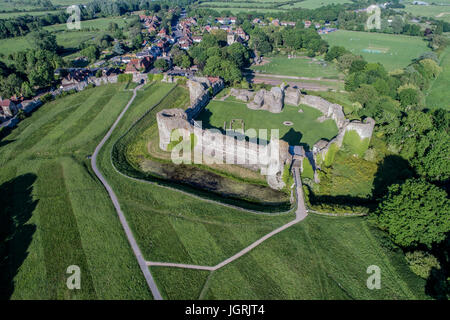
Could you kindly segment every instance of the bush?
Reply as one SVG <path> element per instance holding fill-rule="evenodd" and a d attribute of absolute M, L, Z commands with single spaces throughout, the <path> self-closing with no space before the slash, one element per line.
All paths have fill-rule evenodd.
<path fill-rule="evenodd" d="M 414 273 L 423 278 L 426 279 L 428 278 L 431 272 L 432 268 L 440 269 L 440 265 L 438 260 L 432 255 L 426 252 L 422 251 L 415 251 L 411 252 L 407 252 L 405 256 L 410 268 Z"/>
<path fill-rule="evenodd" d="M 53 100 L 54 98 L 52 94 L 48 93 L 44 95 L 43 95 L 40 99 L 43 104 Z"/>

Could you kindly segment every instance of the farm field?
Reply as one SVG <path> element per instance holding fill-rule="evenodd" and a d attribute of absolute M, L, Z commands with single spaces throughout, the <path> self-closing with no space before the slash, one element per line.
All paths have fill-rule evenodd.
<path fill-rule="evenodd" d="M 109 85 L 91 89 L 47 103 L 22 122 L 9 135 L 2 139 L 0 157 L 1 209 L 9 207 L 20 223 L 16 234 L 8 245 L 13 261 L 9 261 L 7 270 L 0 271 L 1 288 L 9 288 L 2 292 L 2 298 L 21 299 L 151 299 L 149 291 L 119 222 L 117 215 L 105 189 L 94 176 L 88 158 L 131 96 L 131 92 L 122 90 L 122 85 Z M 80 290 L 68 290 L 66 286 L 67 275 L 66 270 L 71 264 L 81 267 L 82 285 Z"/>
<path fill-rule="evenodd" d="M 12 18 L 20 16 L 28 15 L 37 16 L 49 14 L 53 13 L 55 14 L 59 12 L 56 10 L 52 10 L 54 11 L 37 11 L 17 12 L 4 12 L 0 13 L 0 19 L 5 19 Z M 1 6 L 1 2 L 0 4 Z"/>
<path fill-rule="evenodd" d="M 281 7 L 281 8 L 285 9 L 300 8 L 310 9 L 314 9 L 332 4 L 338 4 L 353 3 L 349 0 L 307 0 L 303 1 L 300 1 L 292 4 L 288 4 Z"/>
<path fill-rule="evenodd" d="M 119 27 L 124 27 L 125 25 L 125 21 L 128 19 L 124 17 L 110 17 L 106 18 L 97 18 L 97 19 L 81 21 L 81 30 L 89 28 L 98 29 L 102 31 L 106 31 L 108 27 L 109 23 L 114 22 L 112 23 L 117 23 Z M 58 25 L 47 26 L 43 28 L 49 31 L 58 31 L 58 32 L 67 30 L 67 28 L 66 24 L 56 24 Z"/>
<path fill-rule="evenodd" d="M 442 72 L 436 80 L 432 83 L 431 87 L 428 92 L 426 99 L 426 105 L 431 108 L 438 107 L 450 110 L 450 93 L 449 89 L 450 77 L 450 48 L 447 48 L 442 54 L 440 65 L 442 69 Z"/>
<path fill-rule="evenodd" d="M 338 79 L 340 74 L 335 65 L 327 62 L 321 63 L 305 57 L 301 57 L 292 59 L 282 56 L 267 57 L 270 63 L 259 66 L 252 66 L 251 69 L 262 73 L 291 76 L 318 78 Z"/>
<path fill-rule="evenodd" d="M 445 21 L 450 23 L 450 2 L 448 5 L 444 6 L 430 5 L 426 6 L 418 5 L 408 5 L 402 10 L 412 14 L 416 16 L 423 17 L 432 18 Z"/>
<path fill-rule="evenodd" d="M 98 31 L 79 31 L 63 32 L 56 32 L 56 39 L 58 44 L 62 46 L 66 49 L 71 49 L 78 48 L 79 44 L 92 39 L 98 35 Z M 32 45 L 26 36 L 24 37 L 19 37 L 4 39 L 2 39 L 2 44 L 0 47 L 0 54 L 3 54 L 5 56 L 1 60 L 6 60 L 8 55 L 15 52 L 32 48 Z"/>
<path fill-rule="evenodd" d="M 389 71 L 407 66 L 413 59 L 430 50 L 425 42 L 422 38 L 418 37 L 361 32 L 339 30 L 322 36 L 325 40 L 329 42 L 330 46 L 336 45 L 343 46 L 355 54 L 360 54 L 369 62 L 380 62 Z"/>
<path fill-rule="evenodd" d="M 203 127 L 208 128 L 223 128 L 225 120 L 229 124 L 232 119 L 240 119 L 244 120 L 246 130 L 250 128 L 257 129 L 279 129 L 280 138 L 292 145 L 297 145 L 302 144 L 311 147 L 319 140 L 323 138 L 330 140 L 338 133 L 335 122 L 329 119 L 321 123 L 314 120 L 321 116 L 321 112 L 308 106 L 303 106 L 297 107 L 286 105 L 281 113 L 275 114 L 268 111 L 260 110 L 250 110 L 243 102 L 225 101 L 211 101 L 202 113 L 198 116 L 197 120 L 203 122 Z M 287 126 L 283 124 L 284 120 L 293 122 L 293 126 Z M 304 111 L 302 113 L 298 112 L 300 108 Z"/>

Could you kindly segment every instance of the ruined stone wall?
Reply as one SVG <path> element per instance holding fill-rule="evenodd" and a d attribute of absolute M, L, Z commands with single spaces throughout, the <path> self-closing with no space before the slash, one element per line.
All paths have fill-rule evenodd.
<path fill-rule="evenodd" d="M 179 132 L 185 139 L 189 138 L 191 134 L 194 134 L 196 143 L 193 151 L 204 156 L 204 160 L 210 159 L 222 159 L 224 163 L 231 162 L 252 170 L 258 171 L 267 176 L 268 185 L 276 190 L 285 187 L 282 178 L 285 163 L 290 163 L 291 159 L 289 152 L 289 145 L 285 142 L 281 140 L 272 140 L 267 144 L 258 144 L 254 142 L 227 136 L 218 131 L 205 130 L 198 128 L 191 124 L 186 113 L 181 109 L 165 109 L 156 114 L 160 139 L 160 149 L 168 151 L 172 132 L 176 129 L 185 129 Z M 279 157 L 274 157 L 276 151 Z"/>
<path fill-rule="evenodd" d="M 338 105 L 339 104 L 334 104 L 320 97 L 311 95 L 303 95 L 300 100 L 300 103 L 307 105 L 313 108 L 317 109 L 323 113 L 326 118 L 330 118 L 335 121 L 339 129 L 343 128 L 347 121 L 344 114 L 342 106 Z"/>

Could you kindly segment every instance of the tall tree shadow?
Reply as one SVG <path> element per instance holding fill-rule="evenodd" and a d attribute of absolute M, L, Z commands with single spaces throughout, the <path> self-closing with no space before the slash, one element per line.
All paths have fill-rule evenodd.
<path fill-rule="evenodd" d="M 36 179 L 36 175 L 32 174 L 24 174 L 0 185 L 0 300 L 4 300 L 9 299 L 14 291 L 14 278 L 17 274 L 19 269 L 28 255 L 28 248 L 31 242 L 36 229 L 36 225 L 27 223 L 31 217 L 33 212 L 39 200 L 33 200 L 32 195 L 32 186 Z"/>
<path fill-rule="evenodd" d="M 387 193 L 388 187 L 394 184 L 403 182 L 414 175 L 414 172 L 410 165 L 408 161 L 403 158 L 399 156 L 394 155 L 386 156 L 378 167 L 373 183 L 372 192 L 374 199 L 378 199 L 382 197 Z"/>
<path fill-rule="evenodd" d="M 283 140 L 293 146 L 297 145 L 301 145 L 300 141 L 301 141 L 303 135 L 302 134 L 302 133 L 297 131 L 292 128 L 290 128 L 290 130 L 280 138 Z"/>

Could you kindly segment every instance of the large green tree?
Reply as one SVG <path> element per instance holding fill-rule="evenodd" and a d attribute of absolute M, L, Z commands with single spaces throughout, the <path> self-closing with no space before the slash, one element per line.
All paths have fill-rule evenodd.
<path fill-rule="evenodd" d="M 445 239 L 446 235 L 450 230 L 450 202 L 445 191 L 432 184 L 420 179 L 408 179 L 402 185 L 397 184 L 390 186 L 388 190 L 388 194 L 384 197 L 376 212 L 377 216 L 377 222 L 380 228 L 387 231 L 394 242 L 403 247 L 414 247 L 420 245 L 424 245 L 430 248 L 434 244 L 439 243 Z"/>

